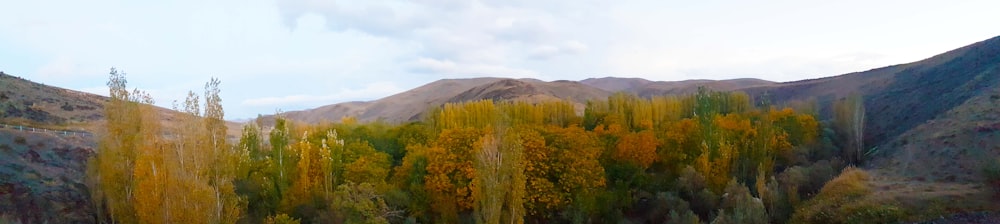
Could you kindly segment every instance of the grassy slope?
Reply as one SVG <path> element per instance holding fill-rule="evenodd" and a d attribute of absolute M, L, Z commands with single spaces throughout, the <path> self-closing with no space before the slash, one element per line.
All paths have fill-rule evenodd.
<path fill-rule="evenodd" d="M 755 97 L 767 96 L 773 102 L 786 102 L 811 99 L 816 100 L 821 109 L 821 116 L 829 117 L 829 106 L 834 101 L 856 91 L 865 97 L 866 116 L 865 142 L 868 147 L 877 147 L 878 152 L 867 166 L 872 169 L 874 189 L 881 198 L 915 210 L 915 218 L 930 218 L 934 215 L 951 212 L 1000 209 L 990 196 L 990 189 L 982 185 L 980 175 L 982 160 L 1000 155 L 1000 37 L 996 37 L 917 62 L 892 66 L 834 77 L 786 83 L 765 87 L 744 89 Z"/>
<path fill-rule="evenodd" d="M 90 138 L 24 132 L 7 129 L 0 129 L 0 179 L 0 213 L 6 213 L 26 223 L 42 223 L 46 221 L 53 223 L 78 223 L 92 220 L 91 214 L 92 210 L 88 192 L 83 182 L 86 168 L 86 160 L 93 154 L 96 143 Z"/>

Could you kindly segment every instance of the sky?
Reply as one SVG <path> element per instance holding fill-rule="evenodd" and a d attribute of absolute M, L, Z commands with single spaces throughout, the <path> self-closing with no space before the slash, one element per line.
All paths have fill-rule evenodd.
<path fill-rule="evenodd" d="M 919 60 L 998 35 L 1000 0 L 928 1 L 883 1 L 861 0 L 821 1 L 720 1 L 628 0 L 624 1 L 470 0 L 376 0 L 354 1 L 328 0 L 197 0 L 149 1 L 105 0 L 44 0 L 24 1 L 0 0 L 0 71 L 49 85 L 107 95 L 106 81 L 111 67 L 126 71 L 129 86 L 150 92 L 158 105 L 170 108 L 174 101 L 182 101 L 188 91 L 202 94 L 205 83 L 215 76 L 220 79 L 226 119 L 244 119 L 263 114 L 312 108 L 340 102 L 378 99 L 444 78 L 498 77 L 575 80 L 597 77 L 637 77 L 658 81 L 705 79 L 758 78 L 775 81 L 790 81 L 837 75 Z"/>

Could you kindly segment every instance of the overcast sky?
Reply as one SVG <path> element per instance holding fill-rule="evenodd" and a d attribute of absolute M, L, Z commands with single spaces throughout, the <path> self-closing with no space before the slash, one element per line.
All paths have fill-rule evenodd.
<path fill-rule="evenodd" d="M 786 81 L 829 76 L 918 60 L 1000 34 L 1000 0 L 942 1 L 883 1 L 861 0 L 819 1 L 673 1 L 419 0 L 405 1 L 253 0 L 216 0 L 129 1 L 125 0 L 56 1 L 42 0 L 23 1 L 1 0 L 0 5 L 0 71 L 50 85 L 107 95 L 106 81 L 109 68 L 116 67 L 128 73 L 129 85 L 152 92 L 158 105 L 169 107 L 174 100 L 182 100 L 189 89 L 201 94 L 204 83 L 212 77 L 220 77 L 227 119 L 249 118 L 261 114 L 310 108 L 339 102 L 380 98 L 444 78 L 491 77 L 528 77 L 546 80 L 579 80 L 592 77 L 639 77 L 652 80 L 721 79 L 750 77 L 776 81 Z"/>

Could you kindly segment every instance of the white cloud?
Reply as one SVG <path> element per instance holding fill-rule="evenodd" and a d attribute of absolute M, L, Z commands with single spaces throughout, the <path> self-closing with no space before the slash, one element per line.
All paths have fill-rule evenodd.
<path fill-rule="evenodd" d="M 198 90 L 211 76 L 222 78 L 227 115 L 246 118 L 278 105 L 300 108 L 355 99 L 372 99 L 442 78 L 485 76 L 520 77 L 577 80 L 595 76 L 633 76 L 656 80 L 713 79 L 750 76 L 782 81 L 833 75 L 917 60 L 997 35 L 995 30 L 981 28 L 1000 20 L 998 1 L 970 0 L 959 3 L 922 1 L 905 4 L 852 0 L 821 3 L 764 0 L 751 2 L 660 1 L 410 0 L 351 1 L 347 0 L 182 0 L 147 3 L 95 0 L 91 1 L 50 0 L 5 2 L 0 24 L 0 70 L 55 86 L 102 93 L 109 66 L 129 71 L 129 85 L 150 90 L 163 107 L 190 89 Z M 390 80 L 400 85 L 395 90 L 377 91 L 370 84 Z M 935 11 L 935 17 L 921 16 L 921 11 Z"/>
<path fill-rule="evenodd" d="M 300 94 L 276 97 L 268 97 L 249 99 L 244 100 L 240 103 L 244 106 L 270 106 L 274 107 L 283 106 L 308 104 L 313 105 L 323 105 L 355 100 L 368 100 L 390 95 L 404 91 L 403 89 L 390 82 L 378 82 L 371 83 L 360 89 L 342 89 L 336 93 L 324 95 L 318 95 Z"/>
<path fill-rule="evenodd" d="M 569 41 L 559 46 L 547 45 L 543 45 L 533 48 L 528 54 L 532 59 L 546 60 L 555 57 L 563 55 L 570 55 L 582 53 L 588 50 L 588 47 L 584 44 L 578 41 Z"/>
<path fill-rule="evenodd" d="M 427 58 L 421 58 L 412 63 L 412 67 L 411 71 L 422 73 L 442 74 L 448 77 L 482 77 L 486 76 L 491 77 L 533 78 L 538 78 L 538 73 L 534 71 L 486 64 L 466 64 L 458 63 L 448 60 L 439 60 Z"/>

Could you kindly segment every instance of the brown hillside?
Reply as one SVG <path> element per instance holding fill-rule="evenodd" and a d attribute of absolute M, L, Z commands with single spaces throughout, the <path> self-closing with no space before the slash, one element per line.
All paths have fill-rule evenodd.
<path fill-rule="evenodd" d="M 750 78 L 723 80 L 695 80 L 673 81 L 651 81 L 639 78 L 626 78 L 604 77 L 606 78 L 584 79 L 581 83 L 608 91 L 613 92 L 625 92 L 635 94 L 642 97 L 648 97 L 662 95 L 678 95 L 695 93 L 699 87 L 704 87 L 718 91 L 730 91 L 747 88 L 772 85 L 776 83 L 770 81 Z"/>
<path fill-rule="evenodd" d="M 546 82 L 537 80 L 527 79 L 516 80 L 514 79 L 505 79 L 482 85 L 472 88 L 451 98 L 448 102 L 464 102 L 485 99 L 489 99 L 497 101 L 507 101 L 540 102 L 558 100 L 566 100 L 572 102 L 577 112 L 582 114 L 587 101 L 598 99 L 603 99 L 611 94 L 607 91 L 581 84 L 580 82 L 568 81 L 562 81 Z"/>
<path fill-rule="evenodd" d="M 653 83 L 653 81 L 648 80 L 640 78 L 630 78 L 608 77 L 602 78 L 590 78 L 580 81 L 580 83 L 602 89 L 606 91 L 613 92 L 619 92 L 624 91 L 626 92 L 633 91 L 651 83 Z"/>
<path fill-rule="evenodd" d="M 103 120 L 103 106 L 108 98 L 102 96 L 36 83 L 0 72 L 0 122 L 12 124 L 48 127 L 73 127 L 77 129 L 89 129 L 91 124 L 97 121 Z"/>
<path fill-rule="evenodd" d="M 402 122 L 416 119 L 416 116 L 432 106 L 441 105 L 455 95 L 476 86 L 495 81 L 500 78 L 475 78 L 471 79 L 443 79 L 397 94 L 373 101 L 365 102 L 352 102 L 335 104 L 307 110 L 286 112 L 282 114 L 287 118 L 301 122 L 314 123 L 325 121 L 337 121 L 346 116 L 352 116 L 361 121 L 372 121 L 380 119 L 389 122 Z M 271 116 L 266 116 L 264 120 L 270 120 Z"/>
<path fill-rule="evenodd" d="M 767 98 L 773 102 L 784 102 L 815 99 L 820 107 L 822 116 L 828 115 L 828 109 L 832 102 L 854 92 L 861 93 L 865 99 L 866 114 L 865 143 L 869 146 L 883 145 L 909 130 L 935 118 L 957 107 L 973 97 L 981 95 L 994 86 L 1000 79 L 1000 37 L 990 39 L 920 61 L 827 78 L 784 83 L 763 87 L 740 89 L 760 99 Z"/>
<path fill-rule="evenodd" d="M 418 120 L 424 112 L 449 102 L 460 102 L 484 99 L 505 100 L 520 100 L 532 102 L 561 99 L 575 102 L 580 112 L 587 100 L 602 98 L 608 96 L 608 92 L 571 81 L 561 81 L 547 82 L 531 79 L 475 78 L 471 79 L 447 79 L 436 81 L 414 89 L 373 101 L 365 102 L 351 102 L 330 105 L 308 110 L 287 112 L 283 114 L 286 118 L 302 122 L 313 123 L 325 121 L 336 121 L 346 116 L 355 116 L 360 122 L 380 120 L 393 123 Z"/>

